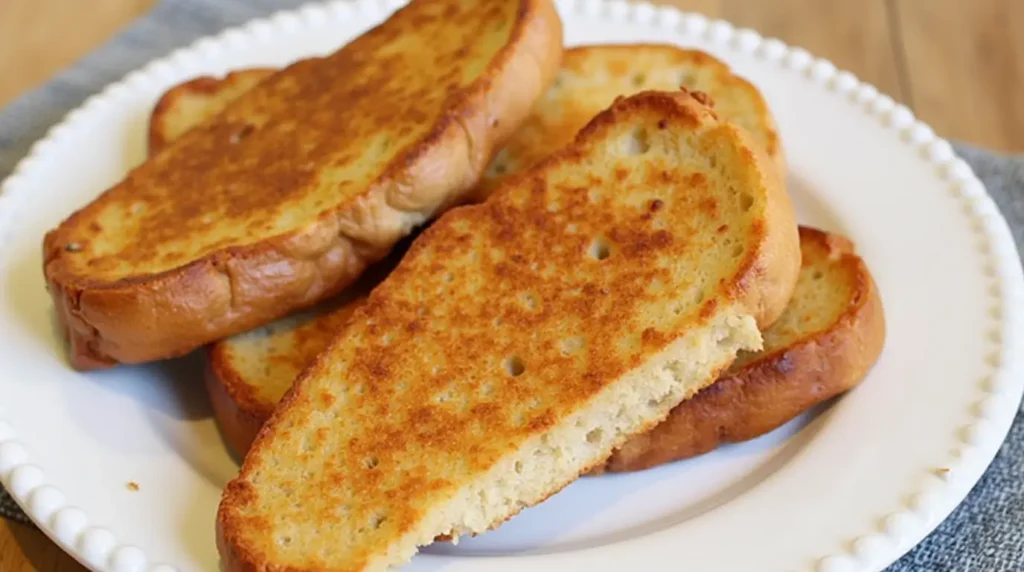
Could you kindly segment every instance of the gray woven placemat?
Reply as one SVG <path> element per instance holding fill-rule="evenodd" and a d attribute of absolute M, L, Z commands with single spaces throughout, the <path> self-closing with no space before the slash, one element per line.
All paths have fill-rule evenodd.
<path fill-rule="evenodd" d="M 92 94 L 146 63 L 194 40 L 280 9 L 290 8 L 303 4 L 303 0 L 163 0 L 148 14 L 134 23 L 114 39 L 53 79 L 43 87 L 22 97 L 0 112 L 0 179 L 7 176 L 33 143 L 44 135 L 46 130 Z M 889 568 L 889 572 L 1024 571 L 1024 415 L 1019 413 L 1007 440 L 992 465 L 961 506 L 926 540 Z M 1024 253 L 1024 158 L 1003 156 L 965 145 L 956 145 L 957 149 L 976 170 L 1010 223 L 1019 249 Z M 23 522 L 28 519 L 0 487 L 0 515 Z"/>

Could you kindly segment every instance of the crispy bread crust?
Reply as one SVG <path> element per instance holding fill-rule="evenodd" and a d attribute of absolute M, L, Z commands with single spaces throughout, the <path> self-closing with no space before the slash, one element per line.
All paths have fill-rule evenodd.
<path fill-rule="evenodd" d="M 782 142 L 776 118 L 771 112 L 763 95 L 757 87 L 746 78 L 732 73 L 731 81 L 743 86 L 747 91 L 756 96 L 759 112 L 758 116 L 767 128 L 770 138 L 766 150 L 773 160 L 778 171 L 780 180 L 785 182 L 788 176 L 788 163 L 785 148 Z"/>
<path fill-rule="evenodd" d="M 208 350 L 207 364 L 204 370 L 204 381 L 214 414 L 224 439 L 235 454 L 241 457 L 247 452 L 260 429 L 273 412 L 272 408 L 268 409 L 262 401 L 252 394 L 251 386 L 239 377 L 237 370 L 231 366 L 230 360 L 216 346 Z"/>
<path fill-rule="evenodd" d="M 83 370 L 109 367 L 119 363 L 137 363 L 183 355 L 203 345 L 258 326 L 336 294 L 360 275 L 367 265 L 384 257 L 393 243 L 409 231 L 402 210 L 443 209 L 459 202 L 478 180 L 492 154 L 513 131 L 556 75 L 562 51 L 562 25 L 550 0 L 524 0 L 508 43 L 500 49 L 488 68 L 458 100 L 447 102 L 447 113 L 437 120 L 432 132 L 397 156 L 379 179 L 364 192 L 365 200 L 354 201 L 298 230 L 246 245 L 223 248 L 168 272 L 129 277 L 111 282 L 93 280 L 72 270 L 66 258 L 77 250 L 71 237 L 78 227 L 91 224 L 86 210 L 78 211 L 44 238 L 44 273 L 59 321 L 69 337 L 69 359 L 72 366 Z"/>
<path fill-rule="evenodd" d="M 725 307 L 765 322 L 790 296 L 796 282 L 800 256 L 798 238 L 790 200 L 778 179 L 770 159 L 757 149 L 740 155 L 741 167 L 764 188 L 764 200 L 772 204 L 750 225 L 747 249 L 728 278 L 717 285 L 714 298 L 705 301 L 693 319 L 700 323 Z M 286 394 L 246 456 L 239 476 L 227 485 L 217 515 L 217 543 L 226 571 L 292 569 L 267 558 L 271 538 L 259 538 L 272 527 L 268 515 L 247 513 L 247 509 L 260 503 L 253 480 L 264 457 L 273 454 L 274 441 L 299 437 L 300 427 L 285 428 L 293 421 L 301 422 L 291 411 L 324 396 L 313 392 L 316 379 L 330 369 L 336 348 L 345 351 L 343 342 L 320 354 Z M 462 222 L 481 218 L 486 232 L 506 232 L 487 228 L 489 224 L 512 231 L 511 202 L 521 195 L 500 191 L 485 203 L 450 212 L 422 235 L 389 278 L 371 294 L 368 302 L 349 323 L 349 328 L 360 328 L 371 315 L 376 325 L 367 327 L 377 333 L 376 323 L 420 323 L 415 309 L 401 298 L 402 288 L 415 278 L 422 289 L 434 288 L 433 275 L 413 275 L 427 263 L 433 245 L 452 245 Z M 647 92 L 620 101 L 593 119 L 579 134 L 576 145 L 565 148 L 539 164 L 533 172 L 513 177 L 504 189 L 511 191 L 544 186 L 542 180 L 529 177 L 564 162 L 575 163 L 588 141 L 637 113 L 657 113 L 669 121 L 694 124 L 707 120 L 714 113 L 693 101 L 687 93 L 671 94 Z M 379 335 L 365 341 L 356 363 L 346 362 L 346 375 L 369 380 L 378 372 L 406 366 L 390 363 L 407 354 L 395 349 L 377 351 L 400 343 L 412 333 L 396 333 L 396 340 L 378 341 Z M 377 439 L 391 439 L 388 433 L 349 442 L 358 447 L 341 456 L 331 456 L 332 462 L 355 470 L 365 451 L 374 451 L 374 467 L 386 467 L 399 463 L 387 447 L 376 447 Z M 387 519 L 394 526 L 409 526 L 423 517 L 420 503 L 402 503 Z M 342 477 L 331 472 L 313 476 L 317 483 L 303 483 L 314 488 L 300 493 L 310 500 L 310 513 L 302 518 L 318 519 L 319 511 L 330 511 L 329 505 L 312 506 L 321 482 Z M 749 149 L 754 146 L 747 134 L 726 123 L 718 123 L 715 131 Z M 600 359 L 605 376 L 636 365 L 639 356 L 628 357 L 629 367 L 608 354 Z M 492 451 L 484 446 L 471 463 L 487 465 L 493 456 L 506 448 L 503 437 Z M 517 431 L 539 432 L 556 422 L 549 414 Z M 432 447 L 448 447 L 448 440 L 430 441 L 432 433 L 416 433 L 402 437 L 412 443 L 426 438 Z M 418 399 L 433 387 L 427 382 L 420 387 L 403 389 L 402 400 Z M 376 387 L 363 398 L 352 396 L 348 399 L 378 399 L 388 395 L 383 387 Z M 508 422 L 494 414 L 487 422 L 492 431 Z M 448 255 L 460 252 L 452 247 L 437 246 Z M 347 485 L 356 491 L 369 483 L 351 482 Z M 419 332 L 424 326 L 399 328 L 407 332 Z M 662 421 L 650 418 L 642 431 Z M 465 352 L 483 352 L 483 347 L 465 348 Z M 616 282 L 610 288 L 627 288 L 629 284 Z M 336 340 L 351 332 L 345 328 Z M 611 323 L 592 329 L 613 328 Z M 574 393 L 567 400 L 582 399 Z M 453 487 L 453 482 L 436 486 Z M 544 208 L 542 202 L 532 208 Z M 630 296 L 618 290 L 618 296 Z"/>
<path fill-rule="evenodd" d="M 148 132 L 148 151 L 150 155 L 157 153 L 180 135 L 179 130 L 181 126 L 176 120 L 175 113 L 187 106 L 190 99 L 197 97 L 203 97 L 203 117 L 210 117 L 221 111 L 227 103 L 263 79 L 276 71 L 272 68 L 250 68 L 245 70 L 232 71 L 219 78 L 211 76 L 201 76 L 177 85 L 166 92 L 159 98 L 152 111 Z M 215 94 L 213 100 L 208 96 Z"/>
<path fill-rule="evenodd" d="M 846 310 L 825 330 L 810 334 L 795 342 L 759 357 L 736 370 L 728 372 L 715 383 L 673 409 L 666 421 L 649 432 L 633 438 L 611 456 L 605 465 L 590 474 L 636 471 L 706 453 L 724 444 L 750 440 L 776 429 L 813 406 L 846 392 L 860 383 L 880 355 L 885 339 L 885 322 L 882 303 L 876 284 L 862 259 L 855 254 L 852 243 L 844 237 L 801 226 L 801 240 L 815 242 L 841 265 L 851 269 L 855 282 Z"/>
<path fill-rule="evenodd" d="M 754 305 L 753 315 L 762 331 L 774 323 L 785 310 L 793 292 L 801 266 L 801 252 L 799 246 L 799 232 L 795 213 L 782 176 L 773 159 L 762 146 L 756 143 L 748 132 L 731 123 L 729 127 L 746 143 L 746 148 L 753 155 L 748 160 L 770 167 L 762 170 L 769 198 L 762 231 L 766 241 L 761 257 L 753 261 L 748 273 L 734 287 L 737 291 L 734 295 Z M 706 95 L 698 92 L 693 96 L 706 105 L 713 104 Z"/>
<path fill-rule="evenodd" d="M 269 389 L 253 382 L 238 362 L 238 348 L 231 344 L 219 342 L 208 346 L 204 378 L 217 422 L 226 441 L 236 454 L 244 456 L 261 427 L 271 415 L 278 400 L 267 395 Z M 332 300 L 331 308 L 320 313 L 313 312 L 315 317 L 291 329 L 292 339 L 291 354 L 268 356 L 266 367 L 289 367 L 298 372 L 322 350 L 332 335 L 366 299 L 366 294 L 396 260 L 402 249 L 398 248 L 382 263 L 368 269 L 357 284 L 347 290 L 344 300 Z M 279 363 L 284 358 L 289 364 Z"/>

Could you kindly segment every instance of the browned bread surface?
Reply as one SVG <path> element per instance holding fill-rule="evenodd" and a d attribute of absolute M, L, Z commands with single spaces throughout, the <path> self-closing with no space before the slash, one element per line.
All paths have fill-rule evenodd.
<path fill-rule="evenodd" d="M 148 149 L 151 154 L 158 152 L 193 127 L 206 121 L 222 111 L 228 105 L 275 71 L 270 68 L 251 68 L 243 70 L 231 72 L 220 78 L 209 76 L 201 76 L 175 86 L 166 92 L 157 102 L 151 114 L 148 131 Z"/>
<path fill-rule="evenodd" d="M 753 353 L 744 352 L 717 382 L 677 406 L 665 421 L 647 433 L 633 437 L 610 457 L 607 464 L 592 473 L 636 471 L 708 452 L 723 444 L 753 439 L 777 428 L 812 407 L 851 389 L 861 382 L 881 353 L 885 338 L 885 322 L 881 297 L 867 266 L 855 253 L 853 244 L 842 236 L 807 227 L 800 227 L 802 266 L 795 291 L 784 314 L 764 332 L 764 350 Z"/>
<path fill-rule="evenodd" d="M 570 141 L 580 127 L 618 96 L 646 88 L 674 90 L 680 82 L 710 93 L 720 114 L 746 128 L 755 140 L 762 144 L 784 171 L 784 158 L 774 121 L 760 93 L 748 82 L 731 74 L 725 64 L 706 53 L 662 44 L 582 46 L 567 50 L 555 84 L 536 106 L 530 118 L 513 134 L 504 151 L 492 162 L 477 198 L 482 198 L 504 177 L 525 168 Z M 258 430 L 310 357 L 327 345 L 333 333 L 334 315 L 312 318 L 306 315 L 300 320 L 286 318 L 254 332 L 238 335 L 213 343 L 207 384 L 219 421 L 233 448 L 244 453 Z M 173 88 L 162 98 L 152 117 L 151 140 L 154 151 L 223 107 L 229 101 L 240 96 L 246 84 L 253 85 L 271 72 L 254 69 L 231 73 L 222 80 L 200 78 Z M 351 310 L 347 306 L 338 311 L 345 315 Z"/>
<path fill-rule="evenodd" d="M 765 149 L 780 170 L 780 177 L 785 181 L 786 165 L 781 139 L 774 119 L 762 94 L 747 80 L 733 73 L 725 63 L 704 52 L 663 44 L 611 44 L 574 47 L 565 51 L 560 69 L 554 83 L 535 107 L 531 115 L 513 135 L 491 164 L 477 194 L 484 196 L 506 175 L 530 166 L 572 140 L 578 130 L 598 112 L 608 107 L 616 97 L 646 90 L 670 91 L 682 87 L 709 95 L 719 115 L 747 130 L 751 137 Z"/>
<path fill-rule="evenodd" d="M 763 95 L 747 80 L 733 73 L 725 63 L 706 52 L 662 44 L 606 44 L 573 47 L 565 50 L 560 69 L 554 83 L 535 107 L 530 117 L 515 132 L 489 167 L 476 197 L 482 198 L 505 176 L 529 166 L 571 141 L 579 129 L 597 113 L 609 106 L 614 98 L 644 90 L 673 90 L 680 86 L 707 94 L 714 102 L 714 107 L 722 116 L 746 129 L 773 159 L 785 179 L 786 160 L 777 126 Z M 222 80 L 206 77 L 179 86 L 169 92 L 152 121 L 151 138 L 165 143 L 211 111 L 203 108 L 206 101 L 214 112 L 242 93 L 245 85 L 256 83 L 270 72 L 263 69 L 250 69 L 231 73 Z"/>
<path fill-rule="evenodd" d="M 218 424 L 225 439 L 236 454 L 244 455 L 260 429 L 299 374 L 328 344 L 360 305 L 364 304 L 367 295 L 397 264 L 421 230 L 417 230 L 397 244 L 388 257 L 368 268 L 356 283 L 341 294 L 310 309 L 272 322 L 264 326 L 209 346 L 205 380 L 207 390 Z"/>
<path fill-rule="evenodd" d="M 215 416 L 224 438 L 236 454 L 245 455 L 262 425 L 269 419 L 275 407 L 300 373 L 327 345 L 344 323 L 365 300 L 365 292 L 350 294 L 321 304 L 309 311 L 278 320 L 264 327 L 235 336 L 230 343 L 218 343 L 210 345 L 204 380 Z"/>
<path fill-rule="evenodd" d="M 799 268 L 799 244 L 792 207 L 769 157 L 744 131 L 722 120 L 689 94 L 648 92 L 620 100 L 592 120 L 571 145 L 508 181 L 485 203 L 451 210 L 425 231 L 391 274 L 370 295 L 285 396 L 247 454 L 240 475 L 226 487 L 218 513 L 218 544 L 225 570 L 374 569 L 400 564 L 437 535 L 478 533 L 550 495 L 605 458 L 628 437 L 659 423 L 678 402 L 714 381 L 742 349 L 760 348 L 758 325 L 778 317 L 792 293 Z"/>
<path fill-rule="evenodd" d="M 771 431 L 816 405 L 857 386 L 880 355 L 885 339 L 885 322 L 881 299 L 870 272 L 847 238 L 808 227 L 800 227 L 802 266 L 796 289 L 782 317 L 764 332 L 765 349 L 756 353 L 744 353 L 717 382 L 675 408 L 666 421 L 645 434 L 634 437 L 612 455 L 605 466 L 597 467 L 591 474 L 640 470 L 706 453 L 723 444 L 750 440 Z M 219 422 L 234 450 L 244 455 L 260 428 L 303 367 L 327 346 L 337 327 L 365 298 L 360 295 L 341 307 L 296 320 L 300 325 L 289 331 L 292 321 L 280 323 L 273 335 L 255 335 L 215 345 L 211 364 L 222 371 L 206 380 Z"/>
<path fill-rule="evenodd" d="M 59 317 L 69 335 L 71 364 L 83 369 L 154 360 L 184 354 L 204 344 L 261 325 L 338 293 L 412 228 L 459 201 L 474 187 L 493 153 L 523 119 L 553 78 L 561 57 L 561 24 L 550 0 L 415 0 L 378 26 L 327 57 L 306 59 L 263 79 L 208 120 L 188 130 L 121 181 L 46 235 L 44 242 L 44 274 Z"/>

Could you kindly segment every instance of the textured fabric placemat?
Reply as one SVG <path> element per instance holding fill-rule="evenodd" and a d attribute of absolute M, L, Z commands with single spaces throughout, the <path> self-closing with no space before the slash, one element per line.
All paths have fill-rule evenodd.
<path fill-rule="evenodd" d="M 260 16 L 303 4 L 306 0 L 162 0 L 145 16 L 135 22 L 118 36 L 37 90 L 22 97 L 0 112 L 0 179 L 5 178 L 29 149 L 46 131 L 89 96 L 133 70 L 197 39 Z M 926 540 L 888 569 L 892 572 L 1024 571 L 1024 416 L 1019 412 L 1009 436 L 992 465 L 961 506 Z M 999 155 L 965 145 L 956 145 L 957 150 L 974 167 L 1010 223 L 1019 249 L 1024 253 L 1024 158 Z M 28 520 L 4 490 L 0 487 L 0 515 L 24 522 Z"/>

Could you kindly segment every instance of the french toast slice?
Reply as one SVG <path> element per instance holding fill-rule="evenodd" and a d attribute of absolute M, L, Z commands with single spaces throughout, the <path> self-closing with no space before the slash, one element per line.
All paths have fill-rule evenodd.
<path fill-rule="evenodd" d="M 705 93 L 712 98 L 719 114 L 745 128 L 774 160 L 784 180 L 787 170 L 784 150 L 776 122 L 762 94 L 746 79 L 733 73 L 726 63 L 705 52 L 666 44 L 601 44 L 567 48 L 564 52 L 561 67 L 553 84 L 488 168 L 478 194 L 486 195 L 502 178 L 536 162 L 572 140 L 579 128 L 600 111 L 608 107 L 614 98 L 644 90 L 673 90 L 680 86 Z M 259 82 L 270 70 L 255 68 L 234 72 L 221 79 L 204 77 L 176 86 L 162 98 L 151 119 L 150 136 L 155 148 L 168 143 L 172 138 L 244 92 L 245 85 Z"/>
<path fill-rule="evenodd" d="M 718 381 L 675 407 L 664 422 L 644 434 L 632 437 L 592 474 L 641 470 L 706 453 L 724 444 L 751 440 L 777 428 L 816 405 L 848 391 L 860 383 L 880 356 L 885 342 L 885 321 L 882 300 L 866 263 L 856 254 L 853 243 L 843 236 L 804 226 L 800 228 L 802 265 L 794 293 L 783 315 L 763 332 L 764 348 L 759 352 L 743 352 Z"/>
<path fill-rule="evenodd" d="M 709 95 L 719 116 L 745 129 L 773 160 L 784 182 L 787 174 L 786 161 L 780 134 L 766 101 L 760 91 L 746 79 L 733 73 L 726 63 L 705 52 L 666 44 L 610 44 L 574 47 L 565 51 L 561 67 L 553 84 L 536 105 L 532 113 L 490 164 L 476 194 L 486 196 L 506 175 L 530 166 L 573 139 L 577 131 L 598 112 L 608 107 L 616 97 L 646 90 L 671 91 L 680 86 Z"/>
<path fill-rule="evenodd" d="M 556 81 L 521 128 L 512 135 L 507 146 L 491 164 L 476 198 L 481 199 L 503 178 L 523 169 L 571 140 L 580 127 L 619 96 L 647 88 L 674 91 L 683 80 L 689 88 L 709 92 L 720 115 L 743 126 L 765 149 L 784 173 L 785 161 L 777 128 L 761 93 L 745 80 L 732 75 L 725 64 L 707 53 L 659 44 L 582 46 L 566 49 Z M 244 454 L 258 431 L 305 364 L 331 340 L 337 318 L 330 312 L 348 315 L 361 296 L 338 308 L 326 304 L 320 314 L 304 313 L 301 320 L 285 318 L 270 326 L 215 342 L 210 347 L 206 384 L 221 428 L 232 449 Z M 268 70 L 252 69 L 232 73 L 222 80 L 206 77 L 177 86 L 162 98 L 151 119 L 150 136 L 154 151 L 208 115 L 201 102 L 208 101 L 214 110 L 240 94 L 238 87 L 246 81 L 258 82 Z"/>
<path fill-rule="evenodd" d="M 562 26 L 551 0 L 414 0 L 372 29 L 330 55 L 302 60 L 264 78 L 205 121 L 187 130 L 91 203 L 71 215 L 44 238 L 44 274 L 59 317 L 70 340 L 69 355 L 74 368 L 89 369 L 179 356 L 210 342 L 257 327 L 339 293 L 416 226 L 467 198 L 496 150 L 525 117 L 556 74 L 562 51 Z"/>
<path fill-rule="evenodd" d="M 484 203 L 451 209 L 430 226 L 292 386 L 247 453 L 239 475 L 226 486 L 217 516 L 218 545 L 224 570 L 380 570 L 402 563 L 437 536 L 479 533 L 551 495 L 606 458 L 630 436 L 660 423 L 675 405 L 713 382 L 741 350 L 761 349 L 760 325 L 779 315 L 791 296 L 800 266 L 799 240 L 792 206 L 769 156 L 740 128 L 722 120 L 693 93 L 645 92 L 621 99 L 591 120 L 570 145 L 508 180 Z"/>
<path fill-rule="evenodd" d="M 878 358 L 886 340 L 883 303 L 870 271 L 846 237 L 807 226 L 800 226 L 802 265 L 796 288 L 782 316 L 763 332 L 764 346 L 760 352 L 741 352 L 736 361 L 715 383 L 678 405 L 664 422 L 645 433 L 632 437 L 604 463 L 590 471 L 591 475 L 642 470 L 707 453 L 724 444 L 754 439 L 779 427 L 813 407 L 858 386 Z M 328 344 L 342 324 L 365 299 L 365 289 L 318 313 L 308 313 L 272 324 L 269 331 L 258 330 L 212 346 L 206 382 L 218 423 L 232 449 L 243 456 L 297 375 Z"/>

